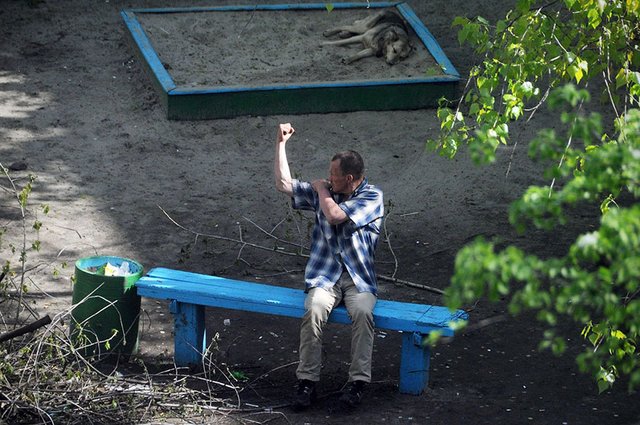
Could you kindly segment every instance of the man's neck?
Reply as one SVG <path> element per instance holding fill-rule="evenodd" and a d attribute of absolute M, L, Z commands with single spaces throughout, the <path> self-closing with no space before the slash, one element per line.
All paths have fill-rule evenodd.
<path fill-rule="evenodd" d="M 356 190 L 362 183 L 364 180 L 364 176 L 357 181 L 353 182 L 350 189 L 351 189 L 349 193 L 346 195 L 350 196 L 353 195 L 353 194 Z"/>

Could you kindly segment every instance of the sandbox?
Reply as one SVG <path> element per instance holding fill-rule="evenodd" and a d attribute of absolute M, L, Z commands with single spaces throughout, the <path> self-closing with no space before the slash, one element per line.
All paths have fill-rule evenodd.
<path fill-rule="evenodd" d="M 407 4 L 383 3 L 353 3 L 315 4 L 201 7 L 193 8 L 129 9 L 121 12 L 134 46 L 158 92 L 168 118 L 184 120 L 226 118 L 245 115 L 301 114 L 366 110 L 417 109 L 434 106 L 441 97 L 453 97 L 460 76 L 427 28 Z M 410 39 L 414 47 L 412 54 L 398 64 L 389 65 L 380 57 L 368 57 L 347 65 L 341 59 L 360 50 L 362 46 L 320 46 L 326 39 L 322 34 L 326 29 L 351 23 L 381 9 L 393 8 L 402 15 L 409 25 Z"/>

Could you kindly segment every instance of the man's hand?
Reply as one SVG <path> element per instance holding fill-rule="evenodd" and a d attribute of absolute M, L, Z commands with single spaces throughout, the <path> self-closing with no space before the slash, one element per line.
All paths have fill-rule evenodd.
<path fill-rule="evenodd" d="M 312 187 L 316 193 L 321 193 L 324 189 L 329 190 L 330 188 L 330 183 L 328 180 L 324 179 L 319 179 L 312 182 Z"/>
<path fill-rule="evenodd" d="M 290 123 L 286 123 L 282 124 L 282 122 L 279 126 L 278 130 L 277 139 L 277 143 L 286 143 L 287 140 L 292 136 L 295 131 L 295 130 L 291 125 Z"/>
<path fill-rule="evenodd" d="M 318 195 L 320 206 L 329 224 L 336 225 L 345 222 L 349 218 L 346 213 L 342 210 L 332 197 L 330 190 L 330 182 L 325 179 L 318 179 L 311 183 L 313 189 Z"/>

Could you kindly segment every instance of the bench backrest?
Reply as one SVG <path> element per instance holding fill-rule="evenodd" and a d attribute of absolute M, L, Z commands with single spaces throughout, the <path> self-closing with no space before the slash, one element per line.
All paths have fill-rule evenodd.
<path fill-rule="evenodd" d="M 278 286 L 230 279 L 214 276 L 162 268 L 154 268 L 136 282 L 137 291 L 140 296 L 159 299 L 173 300 L 190 304 L 300 318 L 304 313 L 304 291 Z M 418 332 L 425 334 L 436 330 L 441 331 L 444 336 L 453 336 L 453 330 L 450 326 L 451 322 L 467 319 L 467 313 L 461 310 L 451 311 L 444 307 L 384 300 L 378 300 L 374 310 L 374 321 L 377 328 L 393 330 Z M 351 322 L 343 305 L 333 310 L 329 320 L 338 323 L 350 324 Z"/>

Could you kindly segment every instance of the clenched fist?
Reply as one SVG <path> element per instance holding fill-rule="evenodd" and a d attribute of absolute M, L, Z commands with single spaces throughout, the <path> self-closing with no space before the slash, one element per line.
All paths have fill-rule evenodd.
<path fill-rule="evenodd" d="M 279 124 L 279 125 L 277 137 L 277 141 L 278 143 L 282 142 L 286 142 L 293 134 L 295 130 L 291 125 L 290 123 L 286 123 L 282 124 L 283 123 Z"/>

